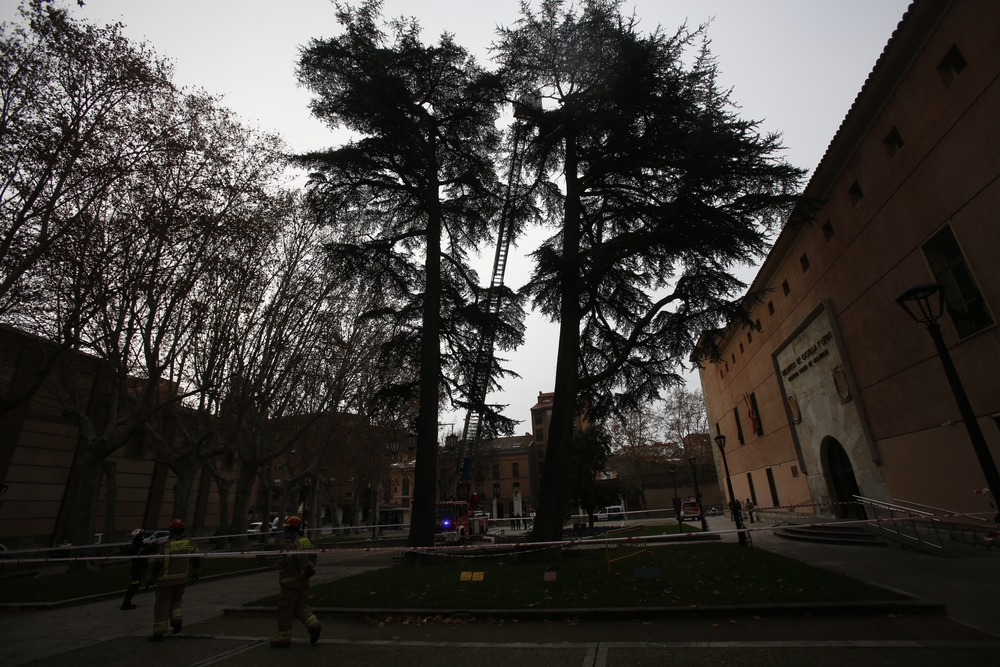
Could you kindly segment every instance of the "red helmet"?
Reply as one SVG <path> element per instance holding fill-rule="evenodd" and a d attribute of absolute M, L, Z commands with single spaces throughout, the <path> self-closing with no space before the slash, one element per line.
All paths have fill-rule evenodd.
<path fill-rule="evenodd" d="M 290 531 L 301 530 L 303 523 L 301 519 L 297 516 L 292 515 L 286 518 L 283 524 L 283 529 L 286 529 Z"/>
<path fill-rule="evenodd" d="M 169 524 L 169 529 L 172 533 L 175 532 L 183 532 L 186 527 L 184 522 L 180 519 L 175 519 Z"/>
<path fill-rule="evenodd" d="M 130 533 L 130 538 L 134 539 L 135 538 L 144 532 L 142 528 L 135 528 L 137 529 L 133 529 Z"/>

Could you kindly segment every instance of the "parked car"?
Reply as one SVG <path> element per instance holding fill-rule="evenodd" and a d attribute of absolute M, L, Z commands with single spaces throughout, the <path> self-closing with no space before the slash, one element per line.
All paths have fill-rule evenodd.
<path fill-rule="evenodd" d="M 601 509 L 597 516 L 597 520 L 604 520 L 611 521 L 622 520 L 625 518 L 625 514 L 623 506 L 619 505 L 609 506 Z"/>
<path fill-rule="evenodd" d="M 145 545 L 153 544 L 158 545 L 168 542 L 170 537 L 170 532 L 167 530 L 159 530 L 152 533 L 142 540 Z"/>
<path fill-rule="evenodd" d="M 701 516 L 701 511 L 696 501 L 690 500 L 685 500 L 681 502 L 681 521 L 688 520 L 700 520 Z"/>

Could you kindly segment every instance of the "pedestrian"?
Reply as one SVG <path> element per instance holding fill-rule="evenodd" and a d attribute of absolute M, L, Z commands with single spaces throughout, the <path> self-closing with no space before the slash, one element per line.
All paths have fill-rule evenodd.
<path fill-rule="evenodd" d="M 181 519 L 175 519 L 169 524 L 170 539 L 159 548 L 159 556 L 155 561 L 150 578 L 157 578 L 156 601 L 155 599 L 153 634 L 148 637 L 148 641 L 162 641 L 168 626 L 168 618 L 173 634 L 179 633 L 182 628 L 182 614 L 181 603 L 186 585 L 197 581 L 200 574 L 200 558 L 185 556 L 189 554 L 199 553 L 197 546 L 185 536 L 186 529 L 185 524 Z"/>
<path fill-rule="evenodd" d="M 306 627 L 310 635 L 310 643 L 315 644 L 320 636 L 321 624 L 308 606 L 309 579 L 315 574 L 316 554 L 298 554 L 290 553 L 283 556 L 283 565 L 280 575 L 280 586 L 278 606 L 278 637 L 270 643 L 272 648 L 285 648 L 290 646 L 294 619 L 298 618 Z M 282 536 L 285 542 L 283 549 L 292 551 L 311 550 L 313 546 L 308 538 L 302 535 L 303 527 L 301 519 L 296 516 L 290 516 L 284 521 Z"/>
<path fill-rule="evenodd" d="M 749 517 L 750 523 L 754 523 L 754 518 L 753 513 L 755 506 L 751 499 L 747 498 L 744 503 L 744 507 Z"/>
<path fill-rule="evenodd" d="M 128 610 L 137 609 L 136 605 L 132 603 L 132 599 L 139 589 L 142 577 L 148 566 L 148 558 L 136 557 L 131 560 L 130 565 L 131 570 L 130 583 L 121 606 L 121 610 Z M 131 556 L 145 556 L 155 553 L 157 547 L 154 542 L 144 543 L 147 533 L 141 528 L 135 528 L 130 534 L 132 541 L 129 550 Z"/>

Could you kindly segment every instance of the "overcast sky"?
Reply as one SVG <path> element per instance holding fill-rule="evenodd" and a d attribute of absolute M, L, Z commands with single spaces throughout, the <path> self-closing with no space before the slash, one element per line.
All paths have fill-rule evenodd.
<path fill-rule="evenodd" d="M 720 84 L 731 88 L 744 117 L 760 120 L 764 130 L 783 133 L 787 160 L 811 171 L 818 162 L 910 1 L 906 0 L 636 0 L 623 5 L 641 19 L 640 27 L 649 30 L 661 25 L 670 30 L 686 21 L 693 26 L 712 19 L 709 35 L 721 70 Z M 309 93 L 296 85 L 294 70 L 299 48 L 311 39 L 336 35 L 332 3 L 325 0 L 88 0 L 82 9 L 71 3 L 73 14 L 100 23 L 121 21 L 129 38 L 148 41 L 159 54 L 175 62 L 177 83 L 223 95 L 227 105 L 249 122 L 282 135 L 295 152 L 331 146 L 342 140 L 308 114 Z M 497 26 L 511 25 L 518 16 L 519 0 L 385 0 L 385 16 L 416 16 L 429 42 L 446 30 L 489 67 L 489 48 Z M 556 328 L 533 313 L 529 318 L 526 345 L 510 357 L 510 366 L 523 378 L 507 382 L 505 395 L 489 399 L 508 404 L 507 415 L 524 421 L 539 392 L 552 390 Z M 525 257 L 542 233 L 536 232 L 522 240 L 507 266 L 508 285 L 519 288 L 531 270 Z M 0 0 L 0 20 L 13 20 L 20 0 Z M 480 275 L 488 281 L 492 249 L 484 249 L 485 266 Z M 757 269 L 749 267 L 741 274 L 748 283 Z M 460 422 L 462 415 L 443 418 Z"/>

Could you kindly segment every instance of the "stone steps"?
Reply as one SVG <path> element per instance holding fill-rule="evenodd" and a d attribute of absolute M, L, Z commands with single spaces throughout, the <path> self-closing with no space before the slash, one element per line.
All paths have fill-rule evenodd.
<path fill-rule="evenodd" d="M 774 530 L 775 535 L 785 539 L 808 542 L 841 545 L 882 547 L 887 546 L 886 542 L 861 526 L 803 526 L 790 525 Z"/>

